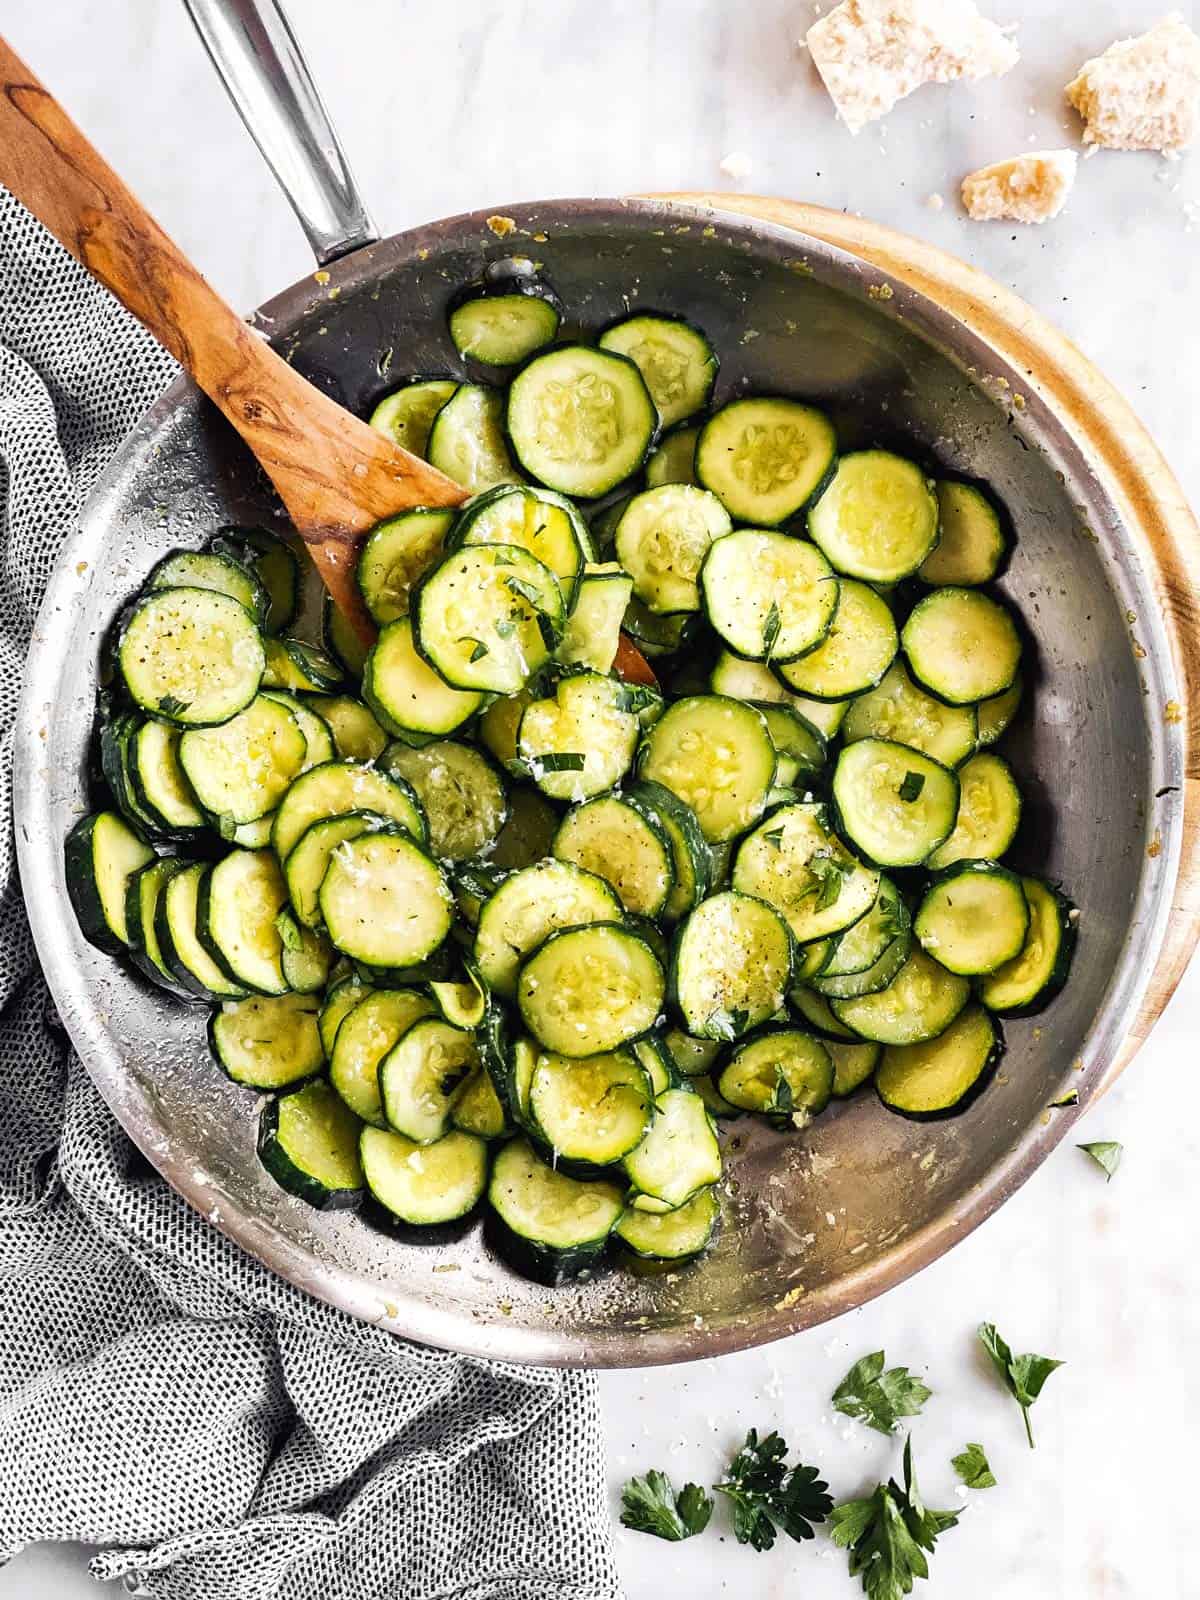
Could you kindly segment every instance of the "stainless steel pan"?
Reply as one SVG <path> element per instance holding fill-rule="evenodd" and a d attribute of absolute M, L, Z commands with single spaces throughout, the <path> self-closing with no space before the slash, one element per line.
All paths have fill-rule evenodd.
<path fill-rule="evenodd" d="M 1105 474 L 1090 468 L 1087 424 L 1072 425 L 956 313 L 822 238 L 716 211 L 643 199 L 496 205 L 514 231 L 482 214 L 456 217 L 378 242 L 292 39 L 273 5 L 189 0 L 216 62 L 302 220 L 323 268 L 257 310 L 254 324 L 308 376 L 360 413 L 404 372 L 455 369 L 442 318 L 447 291 L 499 257 L 534 251 L 575 316 L 594 326 L 632 304 L 686 311 L 709 331 L 722 355 L 721 397 L 748 383 L 809 395 L 865 437 L 907 438 L 991 482 L 1011 509 L 1020 539 L 1005 585 L 1035 640 L 1032 705 L 1014 750 L 1029 799 L 1023 846 L 1029 864 L 1067 883 L 1082 908 L 1080 951 L 1069 989 L 1040 1020 L 1010 1025 L 1002 1076 L 960 1119 L 918 1126 L 890 1116 L 867 1094 L 828 1112 L 805 1137 L 783 1137 L 744 1121 L 731 1126 L 727 1221 L 715 1252 L 697 1268 L 660 1278 L 615 1273 L 553 1293 L 510 1275 L 477 1240 L 424 1248 L 383 1238 L 346 1215 L 321 1215 L 286 1197 L 262 1172 L 254 1155 L 254 1101 L 209 1064 L 201 1018 L 157 996 L 79 937 L 64 891 L 61 839 L 86 804 L 85 755 L 93 711 L 99 639 L 121 601 L 168 548 L 199 544 L 220 522 L 269 522 L 278 512 L 250 458 L 188 381 L 174 383 L 127 441 L 96 490 L 54 576 L 31 649 L 17 741 L 16 805 L 22 881 L 39 951 L 61 1014 L 91 1076 L 134 1141 L 193 1206 L 288 1279 L 354 1314 L 431 1344 L 521 1360 L 613 1366 L 689 1359 L 774 1339 L 857 1305 L 935 1258 L 1003 1201 L 1065 1133 L 1076 1113 L 1044 1110 L 1068 1086 L 1087 1096 L 1117 1053 L 1151 978 L 1171 907 L 1184 831 L 1185 727 L 1162 710 L 1185 699 L 1160 598 L 1163 580 Z"/>

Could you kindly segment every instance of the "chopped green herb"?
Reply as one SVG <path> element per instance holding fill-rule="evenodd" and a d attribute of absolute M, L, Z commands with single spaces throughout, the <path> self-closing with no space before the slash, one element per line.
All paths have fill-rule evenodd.
<path fill-rule="evenodd" d="M 216 819 L 217 831 L 221 839 L 227 842 L 233 842 L 236 838 L 238 825 L 232 815 L 222 813 Z"/>
<path fill-rule="evenodd" d="M 1046 1380 L 1063 1362 L 1035 1354 L 1014 1355 L 993 1324 L 984 1322 L 978 1329 L 978 1336 L 988 1353 L 997 1372 L 1021 1408 L 1030 1448 L 1034 1447 L 1029 1411 L 1039 1396 Z"/>
<path fill-rule="evenodd" d="M 957 1524 L 958 1514 L 926 1508 L 921 1499 L 912 1464 L 911 1438 L 907 1438 L 903 1455 L 904 1485 L 902 1489 L 894 1480 L 878 1485 L 871 1495 L 838 1505 L 832 1512 L 831 1535 L 835 1543 L 849 1551 L 849 1574 L 861 1576 L 862 1587 L 869 1600 L 900 1600 L 912 1592 L 914 1578 L 928 1579 L 929 1571 L 925 1552 L 932 1552 L 940 1535 Z"/>
<path fill-rule="evenodd" d="M 986 1455 L 980 1443 L 970 1442 L 962 1452 L 952 1458 L 952 1464 L 963 1483 L 969 1488 L 978 1490 L 996 1486 L 997 1481 L 992 1472 Z"/>
<path fill-rule="evenodd" d="M 709 1522 L 714 1502 L 700 1486 L 688 1482 L 677 1495 L 669 1478 L 659 1471 L 651 1471 L 643 1478 L 634 1477 L 623 1487 L 620 1520 L 624 1526 L 675 1543 L 702 1532 Z"/>
<path fill-rule="evenodd" d="M 818 853 L 808 863 L 809 872 L 814 881 L 813 887 L 807 892 L 814 895 L 816 910 L 823 910 L 832 907 L 838 901 L 844 881 L 854 870 L 853 862 L 841 859 L 830 854 Z"/>
<path fill-rule="evenodd" d="M 575 752 L 550 752 L 532 758 L 532 765 L 536 766 L 543 773 L 575 772 L 584 770 L 586 761 L 584 754 Z"/>
<path fill-rule="evenodd" d="M 1119 1167 L 1123 1152 L 1123 1147 L 1119 1141 L 1102 1141 L 1078 1144 L 1077 1148 L 1089 1156 L 1106 1174 L 1106 1181 L 1110 1181 Z"/>
<path fill-rule="evenodd" d="M 1071 1090 L 1057 1099 L 1053 1100 L 1050 1104 L 1051 1108 L 1064 1108 L 1078 1105 L 1079 1101 L 1079 1095 L 1077 1090 Z"/>
<path fill-rule="evenodd" d="M 506 587 L 514 594 L 528 602 L 535 610 L 540 609 L 542 597 L 537 588 L 527 581 L 511 575 L 504 580 Z"/>
<path fill-rule="evenodd" d="M 710 1014 L 706 1020 L 708 1027 L 716 1037 L 730 1041 L 736 1039 L 744 1029 L 748 1020 L 748 1012 L 742 1008 L 736 1008 L 731 1011 L 723 1008 L 719 1008 Z"/>
<path fill-rule="evenodd" d="M 781 850 L 783 837 L 783 829 L 781 825 L 780 827 L 765 832 L 762 836 L 763 840 L 768 843 L 777 851 Z"/>
<path fill-rule="evenodd" d="M 512 637 L 515 631 L 515 625 L 512 621 L 503 619 L 495 623 L 493 630 L 498 638 L 505 639 Z"/>
<path fill-rule="evenodd" d="M 462 636 L 456 642 L 460 644 L 471 644 L 473 648 L 469 657 L 469 662 L 473 663 L 489 655 L 489 648 L 486 643 L 471 636 Z"/>
<path fill-rule="evenodd" d="M 833 1393 L 832 1400 L 835 1409 L 884 1434 L 894 1433 L 900 1417 L 918 1416 L 932 1391 L 902 1365 L 885 1370 L 885 1353 L 881 1350 L 862 1358 L 854 1364 Z"/>
<path fill-rule="evenodd" d="M 775 1431 L 760 1441 L 753 1427 L 727 1470 L 725 1478 L 713 1487 L 732 1502 L 735 1538 L 739 1544 L 749 1543 L 758 1551 L 771 1550 L 778 1530 L 797 1542 L 815 1537 L 813 1524 L 825 1521 L 834 1503 L 817 1468 L 799 1464 L 789 1469 L 786 1465 L 787 1444 Z"/>
<path fill-rule="evenodd" d="M 769 661 L 778 639 L 781 627 L 781 618 L 778 606 L 773 600 L 764 623 L 762 639 L 764 660 Z"/>
<path fill-rule="evenodd" d="M 791 1117 L 795 1109 L 794 1097 L 790 1083 L 781 1064 L 776 1063 L 775 1068 L 775 1081 L 769 1098 L 762 1111 L 768 1118 L 785 1120 Z"/>
<path fill-rule="evenodd" d="M 188 709 L 190 702 L 186 702 L 171 694 L 167 694 L 159 699 L 158 708 L 166 717 L 176 717 Z"/>
<path fill-rule="evenodd" d="M 925 787 L 925 775 L 910 770 L 906 773 L 899 790 L 900 799 L 906 803 L 914 803 L 919 797 Z"/>

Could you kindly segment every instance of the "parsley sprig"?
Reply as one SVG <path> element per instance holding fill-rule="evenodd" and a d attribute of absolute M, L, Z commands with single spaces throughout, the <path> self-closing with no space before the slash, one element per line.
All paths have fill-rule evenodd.
<path fill-rule="evenodd" d="M 773 1548 L 777 1530 L 798 1542 L 815 1537 L 813 1524 L 823 1522 L 833 1508 L 833 1500 L 817 1468 L 801 1464 L 788 1468 L 785 1462 L 789 1447 L 775 1430 L 761 1440 L 753 1427 L 729 1466 L 725 1478 L 713 1488 L 732 1502 L 735 1538 L 739 1544 L 750 1543 L 755 1550 L 764 1551 Z"/>
<path fill-rule="evenodd" d="M 958 1514 L 924 1507 L 912 1463 L 911 1436 L 905 1442 L 903 1460 L 904 1488 L 893 1479 L 877 1486 L 871 1495 L 838 1505 L 832 1512 L 831 1535 L 835 1543 L 849 1551 L 849 1574 L 861 1576 L 863 1590 L 870 1600 L 898 1600 L 911 1593 L 915 1578 L 929 1578 L 926 1552 L 933 1552 L 939 1535 L 957 1524 Z"/>
<path fill-rule="evenodd" d="M 1063 1363 L 1058 1360 L 1031 1353 L 1015 1356 L 1009 1346 L 999 1334 L 994 1324 L 982 1323 L 978 1330 L 978 1336 L 1000 1377 L 1021 1408 L 1030 1449 L 1034 1447 L 1029 1411 L 1038 1398 L 1047 1379 Z"/>
<path fill-rule="evenodd" d="M 863 1357 L 854 1364 L 833 1393 L 832 1402 L 835 1409 L 884 1434 L 893 1434 L 900 1418 L 918 1415 L 933 1392 L 904 1366 L 885 1369 L 885 1352 L 881 1350 Z"/>
<path fill-rule="evenodd" d="M 969 1488 L 978 1490 L 996 1486 L 997 1482 L 982 1446 L 976 1442 L 969 1442 L 963 1451 L 952 1458 L 951 1463 L 962 1482 Z"/>
<path fill-rule="evenodd" d="M 677 1494 L 670 1479 L 660 1471 L 652 1470 L 643 1478 L 634 1477 L 625 1486 L 622 1492 L 620 1521 L 626 1527 L 672 1542 L 678 1542 L 702 1532 L 710 1520 L 714 1501 L 698 1484 L 689 1482 Z"/>

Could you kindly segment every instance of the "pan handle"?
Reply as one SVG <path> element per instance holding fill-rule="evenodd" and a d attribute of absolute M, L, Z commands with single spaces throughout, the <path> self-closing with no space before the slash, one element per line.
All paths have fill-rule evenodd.
<path fill-rule="evenodd" d="M 234 105 L 293 208 L 320 264 L 325 264 L 377 239 L 379 235 L 362 199 L 340 143 L 279 0 L 183 0 L 189 14 Z"/>

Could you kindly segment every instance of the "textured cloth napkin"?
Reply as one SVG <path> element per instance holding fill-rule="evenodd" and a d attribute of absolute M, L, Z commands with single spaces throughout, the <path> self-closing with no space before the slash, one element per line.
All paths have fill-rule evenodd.
<path fill-rule="evenodd" d="M 166 354 L 0 188 L 0 781 L 5 809 L 0 848 L 0 1563 L 34 1540 L 79 1540 L 104 1546 L 91 1571 L 170 1600 L 617 1600 L 594 1383 L 591 1375 L 495 1364 L 412 1346 L 324 1306 L 278 1279 L 193 1213 L 144 1163 L 107 1111 L 58 1026 L 33 950 L 19 888 L 11 831 L 12 730 L 30 629 L 52 565 L 95 479 L 126 432 L 176 372 Z"/>

